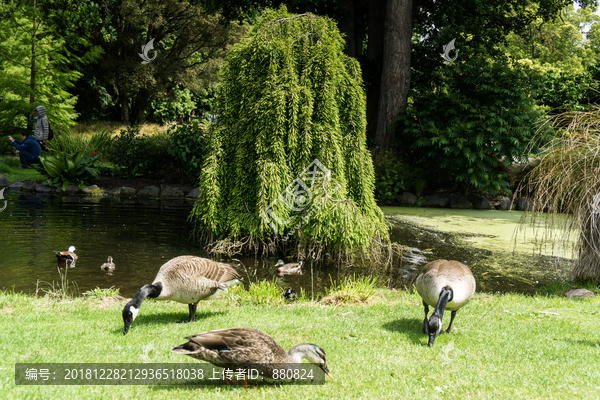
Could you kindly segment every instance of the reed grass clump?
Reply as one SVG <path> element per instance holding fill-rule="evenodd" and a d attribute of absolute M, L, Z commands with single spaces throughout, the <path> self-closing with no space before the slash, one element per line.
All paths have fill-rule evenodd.
<path fill-rule="evenodd" d="M 539 156 L 539 164 L 530 171 L 525 180 L 517 190 L 515 196 L 528 196 L 533 204 L 531 224 L 536 224 L 536 219 L 542 216 L 543 211 L 548 211 L 545 217 L 545 239 L 556 239 L 551 235 L 556 235 L 556 228 L 561 228 L 563 233 L 558 242 L 564 245 L 574 235 L 574 254 L 578 255 L 572 269 L 573 278 L 578 279 L 592 278 L 595 282 L 600 283 L 600 107 L 594 105 L 584 112 L 570 111 L 552 117 L 546 124 L 556 130 L 556 137 L 543 147 Z M 566 218 L 564 214 L 570 214 L 573 218 Z"/>
<path fill-rule="evenodd" d="M 339 283 L 335 283 L 331 279 L 331 287 L 326 291 L 326 295 L 321 301 L 326 304 L 344 305 L 348 304 L 365 303 L 375 294 L 378 285 L 378 281 L 377 277 L 368 277 L 364 276 L 358 278 L 354 275 L 343 278 Z"/>

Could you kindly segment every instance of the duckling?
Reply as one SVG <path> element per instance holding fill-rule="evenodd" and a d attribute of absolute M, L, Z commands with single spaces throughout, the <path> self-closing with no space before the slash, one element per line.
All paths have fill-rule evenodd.
<path fill-rule="evenodd" d="M 60 261 L 65 261 L 67 260 L 76 261 L 78 258 L 74 252 L 76 250 L 74 246 L 70 246 L 66 252 L 54 251 L 55 254 L 59 262 Z"/>
<path fill-rule="evenodd" d="M 285 299 L 292 301 L 296 300 L 298 296 L 296 292 L 290 287 L 288 287 L 285 291 L 283 295 Z"/>
<path fill-rule="evenodd" d="M 113 262 L 113 258 L 110 256 L 108 256 L 107 262 L 102 264 L 101 267 L 102 270 L 109 271 L 113 271 L 115 268 L 116 267 L 114 263 Z"/>
<path fill-rule="evenodd" d="M 170 350 L 174 352 L 187 355 L 191 357 L 206 361 L 218 367 L 229 367 L 233 364 L 239 365 L 240 368 L 248 369 L 252 368 L 257 369 L 266 377 L 272 378 L 274 369 L 282 368 L 280 364 L 300 364 L 304 358 L 313 363 L 318 365 L 330 378 L 334 378 L 326 366 L 326 356 L 324 350 L 317 345 L 305 343 L 296 345 L 286 352 L 271 336 L 259 330 L 251 328 L 231 328 L 200 333 L 187 337 L 188 342 L 174 347 Z"/>
<path fill-rule="evenodd" d="M 281 274 L 300 274 L 302 273 L 301 269 L 302 267 L 303 261 L 301 261 L 297 263 L 290 263 L 284 264 L 283 260 L 279 259 L 276 265 L 277 269 L 277 271 Z"/>
<path fill-rule="evenodd" d="M 452 324 L 458 310 L 467 304 L 474 295 L 476 288 L 476 281 L 470 269 L 465 265 L 457 261 L 450 261 L 442 259 L 430 262 L 426 265 L 421 273 L 416 279 L 416 288 L 423 301 L 425 316 L 422 328 L 422 332 L 429 335 L 428 347 L 433 347 L 435 339 L 442 329 L 442 317 L 445 309 L 451 310 L 451 319 L 446 333 L 451 333 Z M 435 309 L 428 321 L 429 306 L 435 305 Z"/>
<path fill-rule="evenodd" d="M 143 301 L 146 297 L 155 298 L 159 300 L 172 300 L 189 305 L 189 318 L 179 322 L 195 322 L 196 311 L 198 302 L 205 299 L 218 297 L 221 293 L 227 291 L 228 286 L 234 285 L 240 282 L 240 276 L 238 270 L 231 265 L 217 262 L 209 259 L 192 256 L 180 256 L 170 260 L 161 266 L 152 284 L 144 285 L 131 300 L 127 303 L 122 312 L 124 324 L 124 334 L 126 334 L 137 315 Z"/>

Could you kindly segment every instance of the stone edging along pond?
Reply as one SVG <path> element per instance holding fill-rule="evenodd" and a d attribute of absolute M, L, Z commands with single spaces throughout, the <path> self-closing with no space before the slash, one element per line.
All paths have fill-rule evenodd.
<path fill-rule="evenodd" d="M 102 189 L 96 185 L 80 188 L 74 185 L 70 185 L 64 190 L 31 181 L 18 181 L 12 184 L 4 175 L 0 174 L 0 188 L 7 187 L 10 191 L 33 192 L 44 194 L 53 194 L 99 196 L 120 197 L 155 198 L 179 198 L 196 199 L 201 195 L 198 187 L 190 191 L 176 186 L 148 186 L 138 190 L 130 187 L 123 186 L 108 190 Z M 531 210 L 531 202 L 525 197 L 517 198 L 514 203 L 507 197 L 502 198 L 495 208 L 487 198 L 480 196 L 474 196 L 469 199 L 458 195 L 431 195 L 423 198 L 420 207 L 426 207 L 441 208 L 490 210 L 494 209 L 507 210 Z M 398 206 L 413 207 L 418 205 L 418 197 L 408 192 L 405 192 L 397 197 Z"/>
<path fill-rule="evenodd" d="M 442 195 L 435 195 L 425 196 L 420 204 L 418 204 L 418 197 L 408 192 L 404 192 L 403 194 L 398 196 L 397 199 L 399 206 L 412 207 L 420 205 L 421 207 L 440 208 L 465 209 L 491 210 L 495 208 L 489 200 L 483 196 L 473 196 L 468 199 L 462 196 L 453 194 L 448 196 Z M 500 199 L 496 209 L 502 210 L 532 210 L 532 204 L 530 200 L 524 197 L 518 197 L 514 203 L 507 196 Z"/>
<path fill-rule="evenodd" d="M 80 188 L 74 185 L 69 185 L 64 191 L 60 188 L 57 188 L 31 181 L 18 181 L 12 184 L 4 175 L 0 174 L 0 188 L 7 188 L 12 191 L 46 194 L 80 195 L 93 196 L 128 197 L 151 198 L 180 198 L 197 199 L 200 194 L 199 187 L 189 191 L 185 191 L 181 188 L 174 186 L 164 186 L 161 188 L 157 186 L 148 186 L 136 191 L 134 188 L 122 186 L 108 191 L 101 188 L 95 185 Z"/>

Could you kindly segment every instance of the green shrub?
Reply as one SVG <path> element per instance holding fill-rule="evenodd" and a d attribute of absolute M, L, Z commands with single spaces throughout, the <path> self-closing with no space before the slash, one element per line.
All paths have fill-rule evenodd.
<path fill-rule="evenodd" d="M 375 168 L 376 175 L 375 190 L 375 197 L 380 204 L 388 204 L 393 202 L 401 192 L 406 188 L 403 176 L 402 166 L 393 155 L 394 154 L 387 152 Z"/>
<path fill-rule="evenodd" d="M 169 138 L 169 143 L 168 152 L 174 159 L 180 161 L 185 167 L 187 173 L 197 179 L 201 171 L 204 155 L 206 151 L 207 143 L 206 133 L 208 126 L 206 122 L 197 119 L 190 122 L 186 122 L 174 125 L 168 130 Z"/>
<path fill-rule="evenodd" d="M 94 165 L 100 155 L 91 158 L 87 152 L 83 151 L 70 155 L 66 154 L 60 155 L 48 155 L 40 157 L 41 164 L 33 164 L 34 168 L 44 176 L 46 184 L 55 187 L 60 187 L 64 190 L 70 185 L 82 186 L 87 185 L 98 177 L 99 173 Z"/>
<path fill-rule="evenodd" d="M 433 82 L 424 82 L 411 89 L 410 100 L 405 113 L 399 116 L 402 146 L 411 148 L 407 155 L 410 164 L 421 169 L 431 171 L 429 180 L 440 185 L 450 183 L 465 190 L 472 188 L 492 193 L 508 190 L 507 174 L 499 168 L 501 163 L 505 165 L 526 159 L 530 150 L 536 150 L 527 147 L 542 113 L 535 105 L 533 98 L 539 82 L 532 80 L 523 69 L 498 62 L 471 59 L 463 64 L 455 63 L 445 66 Z"/>
<path fill-rule="evenodd" d="M 144 136 L 139 134 L 140 130 L 140 126 L 133 126 L 119 132 L 121 133 L 112 139 L 112 145 L 108 151 L 108 159 L 115 164 L 122 175 L 126 177 L 141 176 L 158 176 L 163 168 L 170 163 L 175 161 L 168 151 L 169 143 L 169 134 L 161 133 L 150 136 Z"/>
<path fill-rule="evenodd" d="M 61 127 L 54 130 L 55 134 L 54 138 L 48 142 L 48 146 L 52 155 L 60 156 L 65 154 L 72 156 L 77 153 L 84 152 L 90 153 L 91 157 L 100 153 L 104 153 L 111 147 L 111 133 L 109 129 L 104 128 L 90 136 L 78 135 L 73 134 L 70 129 Z"/>
<path fill-rule="evenodd" d="M 196 105 L 192 98 L 192 94 L 189 90 L 178 85 L 173 89 L 165 99 L 159 100 L 155 100 L 151 102 L 150 111 L 148 119 L 150 121 L 163 124 L 163 123 L 176 120 L 179 114 L 182 114 L 185 118 L 189 117 L 192 110 L 195 109 Z"/>

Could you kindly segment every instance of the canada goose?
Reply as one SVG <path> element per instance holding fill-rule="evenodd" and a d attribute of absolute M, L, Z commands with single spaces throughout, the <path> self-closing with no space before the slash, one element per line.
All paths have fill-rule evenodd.
<path fill-rule="evenodd" d="M 67 251 L 61 251 L 63 252 L 58 251 L 54 251 L 54 252 L 56 256 L 59 261 L 64 261 L 69 260 L 74 261 L 78 259 L 78 258 L 74 252 L 76 250 L 74 246 L 70 246 Z"/>
<path fill-rule="evenodd" d="M 102 270 L 108 271 L 112 271 L 115 269 L 115 265 L 111 256 L 108 256 L 107 262 L 102 264 L 101 267 Z"/>
<path fill-rule="evenodd" d="M 426 265 L 421 273 L 416 279 L 416 288 L 423 301 L 425 316 L 422 328 L 422 332 L 429 335 L 428 347 L 433 347 L 435 339 L 442 329 L 442 317 L 445 309 L 452 310 L 451 319 L 446 333 L 450 333 L 453 321 L 458 310 L 468 303 L 475 293 L 476 283 L 473 274 L 467 266 L 457 261 L 449 261 L 441 259 L 430 262 Z M 428 321 L 429 306 L 435 305 L 435 309 Z"/>
<path fill-rule="evenodd" d="M 283 295 L 285 299 L 290 300 L 292 301 L 297 299 L 298 296 L 296 292 L 290 287 L 288 287 L 285 291 Z"/>
<path fill-rule="evenodd" d="M 301 270 L 303 262 L 304 261 L 301 261 L 297 263 L 290 263 L 284 264 L 283 260 L 279 259 L 276 265 L 277 269 L 278 272 L 282 274 L 302 274 Z"/>
<path fill-rule="evenodd" d="M 189 342 L 173 347 L 172 351 L 206 361 L 216 366 L 227 367 L 233 364 L 238 364 L 240 368 L 256 368 L 265 376 L 272 377 L 273 369 L 282 368 L 276 364 L 290 363 L 299 364 L 304 359 L 318 365 L 330 378 L 334 378 L 326 366 L 326 356 L 324 350 L 317 345 L 305 343 L 296 345 L 286 352 L 271 336 L 259 330 L 251 328 L 233 328 L 229 329 L 216 330 L 200 333 L 187 337 Z"/>
<path fill-rule="evenodd" d="M 137 315 L 143 301 L 146 297 L 155 298 L 159 300 L 172 300 L 189 305 L 189 318 L 179 322 L 195 322 L 197 303 L 202 300 L 217 297 L 230 286 L 239 282 L 239 273 L 236 268 L 228 264 L 220 263 L 209 259 L 192 256 L 180 256 L 170 260 L 161 266 L 152 284 L 144 285 L 126 305 L 123 310 L 122 314 L 124 322 L 124 334 L 126 334 Z"/>

